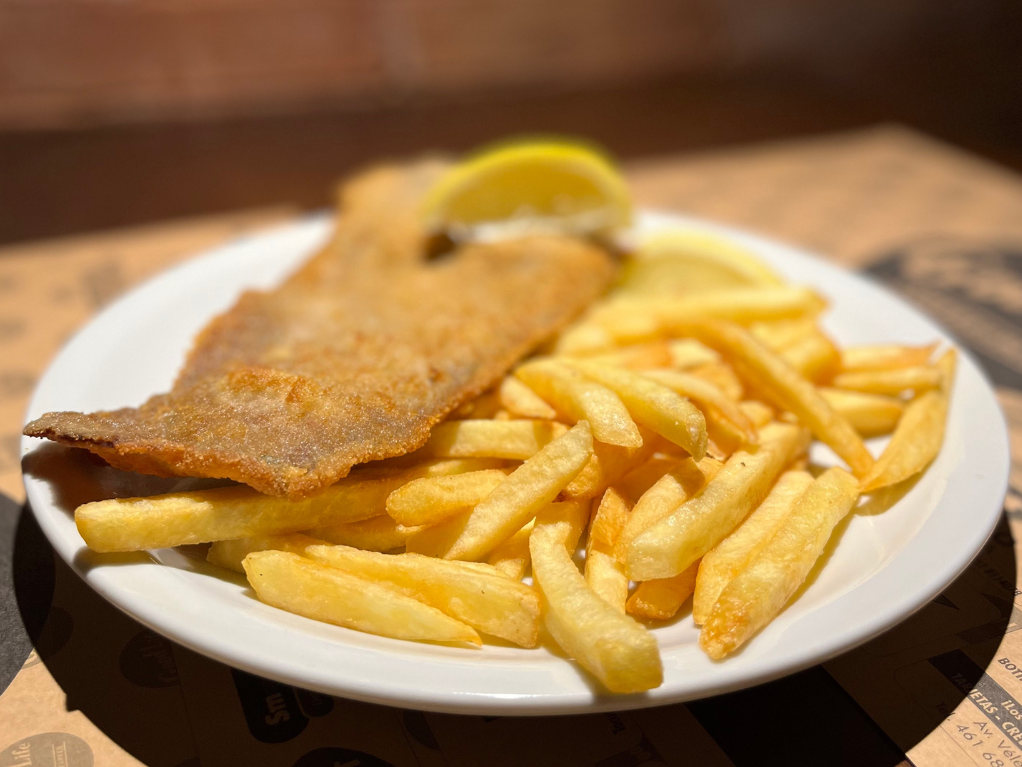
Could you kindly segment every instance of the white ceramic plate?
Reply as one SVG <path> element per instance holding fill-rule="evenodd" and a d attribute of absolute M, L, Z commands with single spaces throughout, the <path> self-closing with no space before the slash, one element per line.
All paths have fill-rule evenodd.
<path fill-rule="evenodd" d="M 544 649 L 529 650 L 493 645 L 474 650 L 391 640 L 312 621 L 259 603 L 241 580 L 176 550 L 162 550 L 148 555 L 100 556 L 87 550 L 71 516 L 76 503 L 99 498 L 167 491 L 176 483 L 97 467 L 79 450 L 68 450 L 27 438 L 23 442 L 27 493 L 37 519 L 56 550 L 96 591 L 143 624 L 194 650 L 241 669 L 314 690 L 367 701 L 443 712 L 487 714 L 549 714 L 634 708 L 699 698 L 756 684 L 813 665 L 876 636 L 932 599 L 965 568 L 986 541 L 1000 515 L 1009 467 L 1006 426 L 988 383 L 968 354 L 962 354 L 944 448 L 928 472 L 884 514 L 858 513 L 838 529 L 837 542 L 800 597 L 740 652 L 724 662 L 711 662 L 697 647 L 697 633 L 688 614 L 655 632 L 663 653 L 664 685 L 644 695 L 615 696 L 602 692 L 577 665 Z M 52 410 L 92 411 L 142 403 L 151 394 L 168 390 L 193 337 L 213 315 L 228 308 L 243 289 L 273 287 L 324 240 L 331 223 L 324 217 L 313 217 L 218 249 L 158 276 L 113 304 L 89 324 L 61 352 L 39 384 L 29 408 L 29 420 Z M 923 343 L 949 337 L 939 326 L 881 287 L 787 246 L 711 224 L 663 214 L 644 214 L 641 230 L 681 226 L 727 233 L 753 249 L 788 279 L 815 287 L 833 302 L 825 325 L 844 344 L 876 342 Z M 815 458 L 829 458 L 823 447 Z"/>

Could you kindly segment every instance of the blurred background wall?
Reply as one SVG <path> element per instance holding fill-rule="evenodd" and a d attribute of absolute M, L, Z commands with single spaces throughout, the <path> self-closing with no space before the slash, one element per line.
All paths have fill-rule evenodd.
<path fill-rule="evenodd" d="M 1009 62 L 991 56 L 991 48 L 1016 59 L 1010 76 L 1016 78 L 1022 27 L 1017 0 L 699 0 L 149 0 L 0 0 L 0 126 L 8 128 L 62 127 L 158 120 L 193 120 L 340 107 L 363 109 L 416 96 L 493 96 L 495 91 L 527 87 L 580 88 L 723 72 L 788 69 L 845 85 L 924 58 L 927 65 L 911 72 L 924 90 L 937 78 L 963 79 L 980 74 L 975 65 L 988 62 L 993 76 Z"/>
<path fill-rule="evenodd" d="M 1017 0 L 402 0 L 0 0 L 0 241 L 283 199 L 309 205 L 325 199 L 326 177 L 301 169 L 318 158 L 331 175 L 380 153 L 401 153 L 438 145 L 457 149 L 514 130 L 566 130 L 590 134 L 626 157 L 892 120 L 904 121 L 1022 168 L 1022 4 Z M 87 189 L 100 182 L 146 188 L 172 164 L 178 166 L 165 181 L 192 185 L 191 203 L 164 189 L 148 207 L 105 209 L 49 191 L 40 176 Z M 218 165 L 221 173 L 234 173 L 233 184 L 194 174 Z M 33 222 L 34 211 L 44 202 L 52 210 L 47 222 Z M 254 191 L 268 179 L 277 185 L 277 193 Z"/>

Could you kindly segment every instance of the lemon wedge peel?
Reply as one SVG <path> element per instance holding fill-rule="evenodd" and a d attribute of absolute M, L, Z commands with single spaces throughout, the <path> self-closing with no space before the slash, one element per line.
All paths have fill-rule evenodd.
<path fill-rule="evenodd" d="M 631 223 L 633 206 L 627 184 L 612 161 L 599 151 L 583 143 L 547 140 L 509 143 L 477 153 L 452 167 L 425 196 L 422 209 L 423 220 L 430 231 L 447 231 L 456 234 L 471 230 L 498 227 L 514 230 L 601 233 L 623 228 Z"/>
<path fill-rule="evenodd" d="M 761 286 L 779 286 L 784 282 L 756 257 L 731 239 L 705 232 L 679 230 L 655 234 L 642 241 L 627 260 L 619 276 L 616 287 L 619 291 L 644 294 L 688 292 L 694 290 L 706 290 Z"/>

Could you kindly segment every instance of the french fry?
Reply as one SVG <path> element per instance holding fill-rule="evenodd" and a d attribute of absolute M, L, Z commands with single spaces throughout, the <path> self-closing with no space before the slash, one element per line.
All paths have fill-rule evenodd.
<path fill-rule="evenodd" d="M 924 469 L 939 453 L 944 437 L 950 398 L 956 367 L 956 351 L 952 349 L 945 353 L 937 363 L 937 369 L 941 375 L 941 388 L 927 392 L 908 404 L 887 446 L 871 472 L 863 478 L 862 491 L 868 492 L 904 481 Z"/>
<path fill-rule="evenodd" d="M 586 356 L 586 360 L 597 364 L 634 369 L 657 368 L 670 366 L 674 360 L 668 341 L 656 341 L 648 343 L 621 347 L 614 350 Z"/>
<path fill-rule="evenodd" d="M 591 501 L 587 500 L 558 502 L 549 504 L 539 511 L 535 519 L 534 527 L 542 525 L 564 525 L 567 532 L 564 536 L 565 549 L 569 556 L 574 556 L 580 540 L 590 520 Z"/>
<path fill-rule="evenodd" d="M 584 576 L 586 583 L 592 591 L 620 612 L 624 612 L 628 595 L 629 581 L 614 554 L 614 546 L 630 510 L 630 505 L 624 497 L 612 488 L 606 491 L 599 505 L 593 512 L 587 540 Z"/>
<path fill-rule="evenodd" d="M 375 552 L 387 552 L 404 546 L 410 537 L 423 529 L 423 526 L 406 526 L 397 522 L 388 515 L 384 514 L 367 520 L 312 528 L 308 533 L 328 543 L 351 546 Z"/>
<path fill-rule="evenodd" d="M 297 501 L 262 494 L 248 487 L 237 486 L 140 498 L 121 498 L 84 504 L 75 511 L 75 520 L 82 537 L 93 550 L 100 552 L 135 551 L 229 539 L 297 532 L 320 526 L 359 521 L 385 513 L 386 498 L 391 492 L 411 479 L 459 471 L 467 465 L 460 461 L 442 461 L 398 471 L 368 472 L 368 479 L 355 472 L 316 496 Z"/>
<path fill-rule="evenodd" d="M 515 580 L 521 580 L 525 575 L 531 562 L 531 556 L 529 552 L 529 539 L 536 520 L 532 520 L 507 540 L 497 546 L 491 553 L 486 562 L 505 575 Z"/>
<path fill-rule="evenodd" d="M 808 436 L 801 427 L 790 424 L 770 424 L 760 431 L 761 442 L 756 452 L 740 451 L 731 456 L 720 471 L 694 496 L 680 505 L 667 516 L 641 532 L 628 542 L 622 537 L 623 548 L 618 550 L 630 579 L 640 581 L 670 577 L 681 572 L 703 556 L 728 535 L 767 495 L 781 471 L 808 444 Z"/>
<path fill-rule="evenodd" d="M 303 555 L 308 546 L 326 543 L 326 541 L 301 533 L 292 533 L 273 536 L 260 536 L 212 542 L 206 558 L 208 562 L 241 573 L 245 572 L 242 562 L 247 555 L 253 552 L 272 550 L 290 552 L 296 554 Z"/>
<path fill-rule="evenodd" d="M 461 473 L 507 467 L 510 461 L 497 458 L 479 457 L 451 458 L 436 458 L 419 456 L 415 451 L 404 455 L 370 462 L 352 470 L 348 478 L 383 478 L 401 476 L 407 481 L 420 477 L 453 475 Z"/>
<path fill-rule="evenodd" d="M 603 385 L 596 383 L 559 361 L 550 359 L 539 359 L 523 364 L 514 373 L 539 395 L 574 422 L 585 420 L 589 421 L 595 440 L 608 444 L 634 448 L 642 445 L 642 437 L 626 406 L 615 392 Z"/>
<path fill-rule="evenodd" d="M 712 384 L 734 401 L 740 401 L 744 395 L 744 387 L 731 366 L 723 362 L 718 362 L 699 366 L 688 371 L 692 375 L 702 378 Z"/>
<path fill-rule="evenodd" d="M 560 355 L 586 354 L 605 351 L 614 348 L 613 338 L 601 327 L 595 323 L 584 320 L 573 325 L 560 334 L 554 346 L 554 353 Z"/>
<path fill-rule="evenodd" d="M 725 462 L 738 448 L 730 445 L 726 448 L 719 445 L 712 439 L 708 439 L 707 450 L 707 458 L 711 458 L 721 463 Z"/>
<path fill-rule="evenodd" d="M 709 407 L 703 412 L 706 418 L 708 438 L 706 455 L 720 461 L 726 460 L 732 454 L 744 446 L 757 444 L 758 437 L 754 440 L 750 441 L 747 437 L 746 433 L 739 430 L 715 409 Z"/>
<path fill-rule="evenodd" d="M 554 440 L 514 471 L 483 501 L 468 513 L 457 516 L 422 531 L 408 540 L 408 550 L 449 559 L 479 560 L 515 533 L 556 497 L 581 470 L 592 453 L 592 434 L 587 421 L 581 421 L 566 433 Z"/>
<path fill-rule="evenodd" d="M 834 411 L 845 417 L 861 436 L 865 438 L 891 433 L 897 425 L 905 409 L 905 404 L 898 398 L 839 389 L 827 388 L 819 388 L 820 393 Z"/>
<path fill-rule="evenodd" d="M 801 341 L 813 336 L 817 331 L 815 317 L 803 317 L 797 319 L 772 322 L 759 322 L 751 324 L 748 329 L 750 333 L 773 351 L 778 352 Z"/>
<path fill-rule="evenodd" d="M 689 458 L 679 461 L 663 473 L 655 483 L 638 498 L 617 537 L 614 554 L 621 561 L 625 560 L 628 545 L 641 533 L 672 514 L 680 505 L 700 491 L 722 469 L 722 464 L 710 457 L 697 462 Z"/>
<path fill-rule="evenodd" d="M 687 451 L 698 461 L 706 454 L 706 427 L 704 415 L 691 402 L 662 385 L 630 371 L 598 365 L 578 360 L 572 360 L 567 363 L 587 377 L 613 390 L 621 398 L 635 422 L 657 433 Z"/>
<path fill-rule="evenodd" d="M 680 574 L 669 578 L 649 580 L 641 582 L 627 601 L 626 609 L 627 613 L 636 617 L 651 620 L 670 620 L 694 592 L 699 562 L 695 562 Z"/>
<path fill-rule="evenodd" d="M 682 370 L 687 370 L 701 366 L 720 362 L 720 355 L 705 345 L 693 339 L 672 339 L 667 342 L 670 358 L 670 366 L 675 369 Z"/>
<path fill-rule="evenodd" d="M 456 475 L 415 479 L 393 491 L 387 498 L 386 509 L 391 518 L 402 525 L 410 526 L 434 524 L 476 505 L 486 498 L 491 492 L 507 478 L 508 470 L 492 469 L 475 472 L 469 472 Z"/>
<path fill-rule="evenodd" d="M 843 372 L 854 372 L 923 366 L 927 365 L 937 344 L 932 344 L 919 347 L 894 345 L 879 345 L 847 347 L 841 351 L 841 367 Z"/>
<path fill-rule="evenodd" d="M 787 517 L 794 505 L 812 482 L 813 476 L 804 471 L 786 471 L 778 480 L 766 498 L 735 531 L 702 558 L 695 584 L 695 594 L 693 602 L 693 620 L 699 626 L 706 621 L 714 604 L 727 584 L 738 574 L 769 541 Z"/>
<path fill-rule="evenodd" d="M 775 414 L 772 408 L 757 400 L 746 400 L 739 403 L 739 407 L 749 420 L 753 423 L 754 427 L 758 429 L 773 420 Z"/>
<path fill-rule="evenodd" d="M 614 486 L 632 505 L 665 474 L 674 469 L 683 461 L 691 457 L 674 454 L 657 453 L 632 468 L 619 479 L 614 482 Z"/>
<path fill-rule="evenodd" d="M 365 632 L 394 638 L 422 641 L 464 643 L 482 645 L 478 633 L 469 626 L 430 606 L 390 588 L 288 552 L 264 551 L 249 553 L 242 562 L 249 581 L 261 601 L 272 606 L 313 619 Z"/>
<path fill-rule="evenodd" d="M 531 420 L 501 421 L 473 419 L 443 422 L 434 427 L 425 445 L 412 454 L 417 458 L 465 458 L 472 457 L 526 460 L 567 430 L 563 424 L 546 420 Z"/>
<path fill-rule="evenodd" d="M 637 622 L 609 605 L 589 589 L 583 577 L 569 555 L 567 545 L 571 530 L 568 521 L 549 521 L 545 523 L 538 522 L 530 538 L 534 582 L 542 597 L 544 622 L 553 639 L 569 654 L 613 692 L 640 692 L 660 686 L 663 676 L 662 665 L 655 637 Z"/>
<path fill-rule="evenodd" d="M 732 323 L 704 322 L 692 324 L 688 330 L 701 340 L 722 353 L 744 372 L 746 377 L 767 393 L 808 427 L 817 438 L 831 447 L 852 469 L 857 476 L 864 476 L 872 468 L 874 461 L 859 435 L 847 420 L 833 411 L 814 386 L 745 330 Z"/>
<path fill-rule="evenodd" d="M 510 579 L 498 572 L 487 572 L 485 564 L 479 568 L 465 568 L 459 563 L 411 554 L 389 555 L 363 551 L 345 546 L 315 545 L 306 548 L 304 554 L 314 560 L 376 583 L 382 583 L 431 606 L 481 632 L 504 639 L 525 647 L 536 647 L 539 632 L 540 610 L 538 595 L 527 585 Z"/>
<path fill-rule="evenodd" d="M 907 391 L 919 393 L 938 387 L 941 382 L 941 373 L 935 366 L 917 366 L 882 370 L 842 373 L 833 378 L 832 385 L 837 388 L 867 393 L 895 396 Z"/>
<path fill-rule="evenodd" d="M 502 381 L 498 390 L 500 402 L 507 411 L 516 417 L 535 419 L 554 419 L 557 415 L 556 411 L 537 394 L 519 379 L 513 376 L 506 376 Z"/>
<path fill-rule="evenodd" d="M 609 486 L 615 482 L 626 473 L 652 456 L 662 440 L 659 436 L 645 429 L 639 428 L 643 438 L 642 446 L 635 448 L 626 448 L 595 441 L 593 445 L 593 453 L 582 470 L 568 485 L 563 492 L 565 499 L 581 499 L 597 497 Z"/>
<path fill-rule="evenodd" d="M 827 380 L 833 377 L 840 370 L 840 355 L 838 349 L 830 339 L 814 328 L 814 333 L 799 341 L 782 349 L 778 354 L 795 370 L 806 379 L 815 382 Z"/>
<path fill-rule="evenodd" d="M 831 468 L 809 485 L 770 541 L 759 551 L 744 570 L 728 583 L 713 606 L 703 625 L 699 640 L 701 646 L 711 658 L 720 659 L 734 651 L 777 615 L 806 578 L 827 544 L 834 528 L 852 509 L 859 494 L 859 484 L 855 477 L 840 468 Z"/>
<path fill-rule="evenodd" d="M 474 399 L 467 402 L 452 413 L 450 418 L 458 420 L 488 418 L 493 418 L 501 410 L 501 401 L 497 392 L 492 390 L 488 392 L 484 392 Z"/>
<path fill-rule="evenodd" d="M 742 434 L 746 442 L 754 444 L 758 436 L 754 426 L 735 401 L 728 397 L 716 386 L 703 378 L 682 372 L 667 370 L 647 370 L 640 372 L 643 376 L 670 389 L 680 395 L 689 398 L 705 411 L 709 408 L 716 410 Z"/>
<path fill-rule="evenodd" d="M 744 324 L 767 320 L 777 320 L 818 314 L 827 305 L 820 296 L 808 288 L 791 286 L 740 288 L 674 298 L 647 296 L 640 298 L 619 298 L 611 301 L 592 317 L 618 343 L 653 340 L 665 333 L 674 334 L 679 326 L 706 319 L 724 320 Z"/>

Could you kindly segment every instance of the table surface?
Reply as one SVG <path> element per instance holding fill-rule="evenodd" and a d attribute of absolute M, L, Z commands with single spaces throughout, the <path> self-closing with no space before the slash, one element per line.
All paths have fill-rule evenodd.
<path fill-rule="evenodd" d="M 999 691 L 1022 697 L 996 667 L 1018 626 L 1013 518 L 1022 515 L 1022 472 L 1015 464 L 1005 524 L 976 565 L 929 608 L 885 638 L 834 662 L 761 687 L 689 704 L 627 715 L 545 720 L 488 720 L 415 714 L 342 701 L 310 701 L 288 688 L 238 674 L 153 636 L 93 595 L 54 558 L 22 504 L 18 442 L 22 413 L 35 381 L 66 337 L 121 291 L 197 251 L 294 216 L 296 207 L 276 206 L 0 247 L 0 566 L 0 727 L 0 764 L 12 764 L 18 744 L 54 745 L 53 732 L 68 755 L 89 753 L 98 765 L 317 764 L 345 763 L 329 746 L 361 749 L 397 764 L 563 764 L 566 747 L 585 764 L 844 764 L 897 765 L 993 764 L 993 757 L 971 756 L 970 722 L 977 717 L 972 688 L 996 677 Z M 1013 173 L 905 129 L 888 127 L 698 153 L 644 157 L 626 166 L 639 203 L 725 221 L 792 241 L 887 281 L 943 320 L 975 351 L 993 375 L 1018 441 L 1022 431 L 1022 354 L 1013 344 L 1022 310 L 1022 183 Z M 287 740 L 271 745 L 253 722 L 247 702 L 275 697 L 303 723 Z M 967 687 L 931 675 L 954 661 L 977 670 Z M 986 274 L 985 288 L 961 284 L 961 261 Z M 944 271 L 934 276 L 925 267 L 942 263 Z M 596 753 L 606 737 L 619 744 Z"/>

